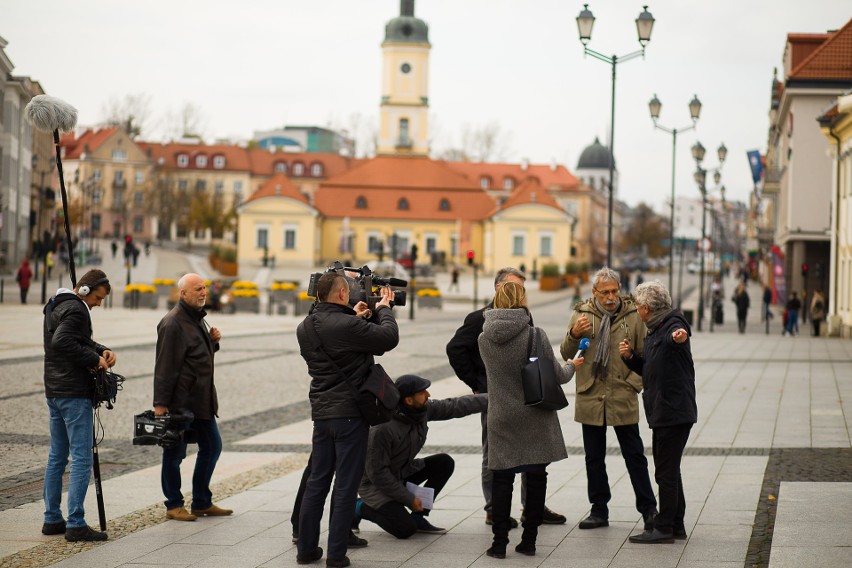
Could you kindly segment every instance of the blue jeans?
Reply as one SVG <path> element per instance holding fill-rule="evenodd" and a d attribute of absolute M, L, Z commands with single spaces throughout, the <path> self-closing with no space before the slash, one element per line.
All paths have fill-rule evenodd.
<path fill-rule="evenodd" d="M 47 398 L 49 413 L 50 446 L 44 481 L 45 523 L 61 523 L 63 519 L 61 510 L 62 478 L 70 455 L 71 465 L 68 483 L 68 509 L 67 526 L 71 528 L 87 526 L 84 516 L 84 503 L 90 479 L 92 466 L 93 422 L 92 400 L 87 398 Z"/>
<path fill-rule="evenodd" d="M 311 472 L 302 502 L 299 520 L 298 554 L 307 555 L 317 548 L 324 505 L 331 485 L 332 478 L 336 476 L 333 494 L 334 514 L 331 518 L 329 529 L 327 559 L 341 559 L 346 555 L 348 538 L 354 513 L 358 487 L 362 477 L 365 463 L 369 428 L 364 420 L 359 418 L 314 420 L 311 461 Z"/>
<path fill-rule="evenodd" d="M 212 493 L 210 489 L 210 482 L 217 462 L 222 450 L 222 441 L 215 419 L 205 420 L 197 419 L 192 422 L 190 429 L 197 438 L 198 451 L 192 481 L 192 509 L 205 509 L 212 506 Z M 165 505 L 168 510 L 184 506 L 184 499 L 181 490 L 181 481 L 180 466 L 186 455 L 187 443 L 181 443 L 173 448 L 163 450 L 161 477 L 162 490 L 166 498 Z"/>
<path fill-rule="evenodd" d="M 583 424 L 582 426 L 588 487 L 588 495 L 591 506 L 591 515 L 608 520 L 608 503 L 612 497 L 605 466 L 606 446 L 606 426 L 598 426 Z M 637 424 L 612 427 L 616 434 L 635 495 L 635 504 L 637 511 L 644 516 L 656 509 L 657 504 L 649 476 L 647 459 L 644 454 L 644 447 Z"/>

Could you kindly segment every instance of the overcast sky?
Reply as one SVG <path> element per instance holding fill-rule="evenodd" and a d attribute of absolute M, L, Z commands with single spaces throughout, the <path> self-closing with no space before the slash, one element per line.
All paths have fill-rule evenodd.
<path fill-rule="evenodd" d="M 5 49 L 15 66 L 13 73 L 38 79 L 47 92 L 79 108 L 81 125 L 97 124 L 109 99 L 143 93 L 151 98 L 151 135 L 163 132 L 166 116 L 190 101 L 202 109 L 206 137 L 249 138 L 253 131 L 293 124 L 350 127 L 353 114 L 375 127 L 379 120 L 381 49 L 385 23 L 399 13 L 399 0 L 150 0 L 132 3 L 101 0 L 3 0 L 0 6 L 0 35 L 10 43 Z M 730 199 L 746 200 L 752 186 L 746 155 L 747 149 L 765 150 L 772 67 L 781 67 L 787 32 L 818 33 L 842 27 L 852 15 L 847 0 L 648 0 L 656 22 L 645 57 L 617 65 L 615 154 L 620 173 L 620 197 L 632 205 L 644 201 L 661 210 L 671 188 L 671 136 L 654 129 L 646 105 L 655 93 L 663 104 L 661 124 L 678 128 L 691 125 L 687 104 L 696 93 L 704 105 L 697 130 L 678 136 L 677 195 L 697 196 L 689 148 L 698 138 L 708 150 L 705 166 L 716 166 L 715 150 L 722 141 L 730 151 L 722 175 Z M 431 49 L 429 99 L 434 151 L 459 144 L 464 127 L 477 128 L 496 121 L 505 135 L 507 161 L 557 162 L 574 171 L 581 151 L 598 135 L 604 143 L 609 137 L 611 66 L 583 55 L 575 20 L 583 3 L 552 0 L 418 0 L 414 12 L 429 25 Z M 589 48 L 622 56 L 639 48 L 634 21 L 643 7 L 640 2 L 599 0 L 588 5 L 597 19 Z"/>

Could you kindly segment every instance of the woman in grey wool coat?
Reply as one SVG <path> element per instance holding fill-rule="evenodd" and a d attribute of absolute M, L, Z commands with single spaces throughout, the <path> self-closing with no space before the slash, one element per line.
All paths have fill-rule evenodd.
<path fill-rule="evenodd" d="M 489 450 L 489 467 L 493 472 L 493 545 L 485 552 L 490 557 L 505 558 L 510 526 L 510 512 L 515 473 L 526 473 L 527 495 L 524 511 L 522 540 L 514 550 L 529 556 L 534 555 L 538 528 L 542 521 L 546 489 L 547 464 L 568 457 L 556 412 L 525 406 L 520 369 L 528 362 L 527 353 L 529 334 L 534 332 L 532 356 L 540 357 L 542 364 L 551 364 L 560 383 L 565 384 L 571 380 L 576 366 L 582 364 L 583 357 L 570 361 L 563 366 L 557 362 L 544 330 L 531 326 L 523 285 L 507 281 L 497 290 L 493 309 L 484 311 L 485 323 L 478 341 L 489 383 L 489 409 L 487 423 Z"/>

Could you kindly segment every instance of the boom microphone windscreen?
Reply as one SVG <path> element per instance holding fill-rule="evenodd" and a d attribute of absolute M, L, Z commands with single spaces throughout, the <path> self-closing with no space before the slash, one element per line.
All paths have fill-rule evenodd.
<path fill-rule="evenodd" d="M 64 133 L 73 130 L 77 122 L 77 109 L 58 98 L 46 95 L 36 95 L 27 105 L 25 109 L 26 118 L 31 125 L 40 130 L 50 132 L 58 131 Z"/>

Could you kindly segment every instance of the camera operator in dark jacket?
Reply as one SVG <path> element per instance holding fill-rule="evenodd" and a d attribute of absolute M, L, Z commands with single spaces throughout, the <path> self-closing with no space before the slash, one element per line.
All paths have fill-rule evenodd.
<path fill-rule="evenodd" d="M 487 410 L 487 394 L 471 395 L 441 400 L 430 400 L 430 381 L 415 375 L 403 375 L 395 381 L 400 394 L 399 411 L 390 422 L 371 428 L 369 437 L 366 466 L 359 490 L 361 498 L 360 516 L 377 524 L 383 529 L 397 538 L 406 540 L 416 532 L 444 534 L 446 530 L 432 525 L 426 520 L 429 510 L 424 508 L 422 501 L 407 489 L 406 482 L 434 489 L 434 498 L 442 489 L 454 471 L 454 460 L 448 454 L 437 454 L 422 458 L 416 457 L 425 444 L 428 432 L 428 422 L 458 418 Z"/>
<path fill-rule="evenodd" d="M 214 353 L 218 351 L 221 334 L 217 328 L 208 326 L 204 309 L 207 295 L 206 285 L 199 275 L 190 273 L 183 276 L 178 283 L 180 298 L 178 302 L 160 322 L 157 328 L 158 335 L 154 376 L 154 413 L 158 416 L 189 411 L 195 416 L 189 428 L 199 448 L 194 469 L 191 512 L 186 510 L 181 489 L 180 465 L 186 454 L 187 442 L 183 440 L 171 447 L 164 446 L 163 453 L 161 482 L 167 511 L 166 518 L 182 521 L 194 521 L 199 516 L 224 516 L 232 514 L 232 510 L 221 508 L 213 504 L 210 482 L 222 448 L 222 440 L 217 426 L 218 402 L 214 379 Z"/>
<path fill-rule="evenodd" d="M 116 355 L 106 347 L 93 341 L 90 310 L 100 305 L 111 290 L 108 278 L 102 270 L 91 270 L 82 276 L 74 290 L 60 288 L 44 308 L 43 340 L 44 344 L 44 383 L 50 419 L 50 447 L 44 481 L 45 512 L 42 533 L 46 535 L 64 534 L 67 541 L 104 541 L 108 534 L 90 529 L 84 518 L 84 502 L 88 487 L 93 459 L 92 451 L 94 376 L 95 369 L 107 370 L 116 363 Z M 67 522 L 63 519 L 61 510 L 62 478 L 70 454 L 71 460 L 67 501 L 68 511 Z"/>
<path fill-rule="evenodd" d="M 359 302 L 353 309 L 349 305 L 350 288 L 345 276 L 330 271 L 320 278 L 316 287 L 318 303 L 314 310 L 297 328 L 297 339 L 311 379 L 309 395 L 314 423 L 312 440 L 311 471 L 300 509 L 297 563 L 307 563 L 321 559 L 324 551 L 318 545 L 324 503 L 330 487 L 332 476 L 336 476 L 333 498 L 334 509 L 329 528 L 327 566 L 348 566 L 346 552 L 358 487 L 364 467 L 369 427 L 362 417 L 356 403 L 357 392 L 376 356 L 395 348 L 399 340 L 398 329 L 391 307 L 393 292 L 388 288 L 381 288 L 381 298 L 372 314 L 365 302 Z M 315 333 L 306 330 L 310 325 Z M 366 320 L 372 316 L 375 322 Z"/>
<path fill-rule="evenodd" d="M 635 290 L 637 310 L 648 331 L 641 354 L 634 352 L 630 340 L 624 339 L 619 345 L 619 352 L 626 365 L 633 371 L 642 376 L 644 409 L 652 434 L 652 449 L 655 467 L 655 478 L 659 487 L 659 512 L 653 520 L 653 527 L 629 538 L 630 542 L 643 544 L 668 543 L 687 537 L 684 524 L 685 502 L 680 468 L 683 454 L 692 425 L 697 421 L 697 411 L 694 367 L 689 339 L 690 327 L 682 313 L 672 309 L 670 294 L 659 281 L 644 283 Z"/>

